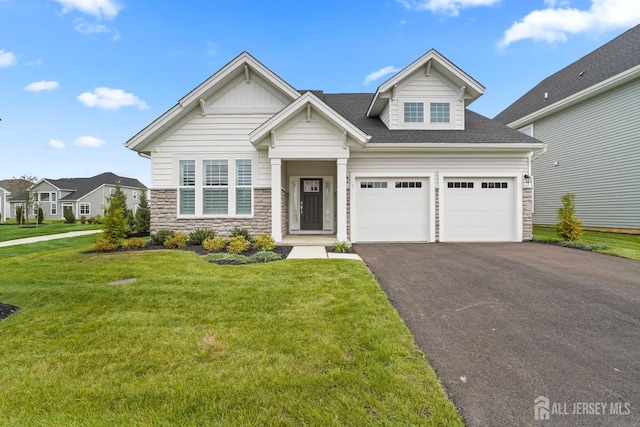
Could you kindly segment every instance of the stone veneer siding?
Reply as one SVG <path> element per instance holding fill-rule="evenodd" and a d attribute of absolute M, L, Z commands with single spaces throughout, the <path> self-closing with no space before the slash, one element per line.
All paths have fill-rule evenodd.
<path fill-rule="evenodd" d="M 532 209 L 533 208 L 532 204 L 533 200 L 532 201 L 533 188 L 523 188 L 522 195 L 523 193 L 523 241 L 528 241 L 532 240 L 532 230 L 533 226 Z"/>
<path fill-rule="evenodd" d="M 283 238 L 289 234 L 289 192 L 283 188 L 281 191 L 281 211 L 282 217 L 281 221 L 282 225 L 282 230 L 281 228 Z"/>
<path fill-rule="evenodd" d="M 254 188 L 254 216 L 250 218 L 197 218 L 181 219 L 177 218 L 177 189 L 152 189 L 150 198 L 151 212 L 151 232 L 155 232 L 162 228 L 187 233 L 196 228 L 203 228 L 208 227 L 214 229 L 218 234 L 226 236 L 232 227 L 241 227 L 247 229 L 252 235 L 271 234 L 271 190 L 263 188 Z"/>

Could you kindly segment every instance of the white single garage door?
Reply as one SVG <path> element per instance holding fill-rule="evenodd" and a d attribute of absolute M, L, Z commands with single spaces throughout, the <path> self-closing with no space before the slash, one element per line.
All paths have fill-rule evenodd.
<path fill-rule="evenodd" d="M 356 238 L 357 242 L 425 242 L 429 240 L 429 195 L 428 178 L 359 178 L 356 183 L 355 196 L 355 202 L 356 218 L 355 222 Z"/>
<path fill-rule="evenodd" d="M 444 184 L 440 221 L 441 227 L 440 240 L 450 242 L 501 242 L 514 241 L 516 237 L 515 230 L 516 219 L 514 178 L 444 178 Z"/>

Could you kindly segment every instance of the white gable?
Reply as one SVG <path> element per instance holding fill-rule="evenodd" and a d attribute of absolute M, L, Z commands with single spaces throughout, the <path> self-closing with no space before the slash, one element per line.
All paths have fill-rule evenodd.
<path fill-rule="evenodd" d="M 280 110 L 290 102 L 284 94 L 259 76 L 254 74 L 247 82 L 244 75 L 240 75 L 205 101 L 205 114 L 259 113 L 269 113 L 274 114 Z"/>

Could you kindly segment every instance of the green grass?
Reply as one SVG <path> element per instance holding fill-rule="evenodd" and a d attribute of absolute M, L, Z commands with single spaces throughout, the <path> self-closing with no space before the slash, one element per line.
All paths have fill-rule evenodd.
<path fill-rule="evenodd" d="M 581 242 L 592 245 L 606 245 L 609 249 L 596 249 L 595 252 L 603 253 L 636 260 L 640 260 L 640 235 L 589 231 L 585 231 L 580 241 Z M 533 234 L 535 240 L 547 242 L 553 242 L 561 240 L 557 235 L 554 229 L 549 227 L 534 227 Z"/>
<path fill-rule="evenodd" d="M 20 226 L 14 223 L 8 223 L 0 225 L 0 242 L 24 238 L 48 235 L 75 231 L 99 229 L 102 226 L 98 225 L 82 224 L 78 223 L 74 224 L 66 224 L 57 222 L 55 223 L 49 223 L 41 224 L 36 228 L 34 223 L 29 225 L 29 227 L 24 226 Z"/>
<path fill-rule="evenodd" d="M 0 301 L 22 307 L 20 311 L 0 322 L 0 425 L 92 426 L 237 425 L 461 425 L 461 420 L 407 329 L 363 263 L 345 260 L 292 260 L 244 266 L 222 266 L 207 263 L 194 253 L 179 251 L 155 251 L 84 255 L 95 235 L 56 242 L 62 246 L 18 254 L 16 247 L 0 251 Z M 135 277 L 135 284 L 109 285 L 112 281 Z"/>

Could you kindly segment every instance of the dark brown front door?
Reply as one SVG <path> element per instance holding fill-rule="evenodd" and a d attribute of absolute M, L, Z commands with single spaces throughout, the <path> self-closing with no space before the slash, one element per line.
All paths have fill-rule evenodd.
<path fill-rule="evenodd" d="M 301 230 L 323 230 L 322 211 L 322 179 L 316 178 L 309 179 L 304 178 L 300 180 L 301 198 L 300 214 L 301 220 Z"/>

